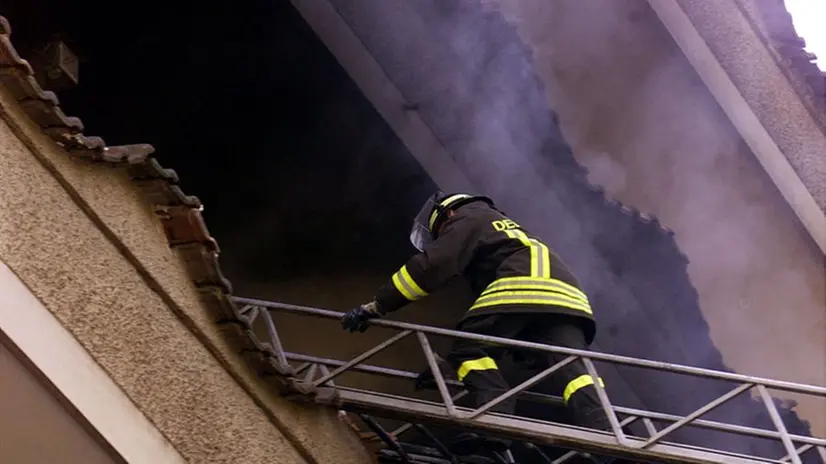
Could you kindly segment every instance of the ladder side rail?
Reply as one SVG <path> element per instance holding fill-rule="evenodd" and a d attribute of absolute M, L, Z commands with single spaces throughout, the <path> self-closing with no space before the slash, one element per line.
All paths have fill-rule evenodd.
<path fill-rule="evenodd" d="M 611 433 L 543 421 L 494 413 L 485 414 L 472 420 L 447 416 L 443 405 L 439 403 L 362 390 L 348 387 L 340 387 L 344 410 L 377 415 L 397 420 L 426 421 L 435 424 L 462 428 L 538 444 L 577 450 L 594 454 L 669 462 L 751 464 L 780 463 L 775 459 L 745 455 L 719 450 L 714 450 L 691 445 L 666 442 L 659 442 L 647 448 L 641 448 L 644 438 L 628 437 L 629 445 L 619 444 Z M 470 412 L 468 408 L 457 407 L 460 412 Z"/>
<path fill-rule="evenodd" d="M 414 424 L 410 422 L 402 425 L 392 432 L 393 435 L 397 437 L 406 432 L 414 427 Z M 457 401 L 470 393 L 468 390 L 463 390 L 456 394 L 451 397 L 452 401 Z"/>
<path fill-rule="evenodd" d="M 592 361 L 596 360 L 700 377 L 736 382 L 740 384 L 737 388 L 716 398 L 709 403 L 658 432 L 642 443 L 633 446 L 641 448 L 650 448 L 667 435 L 682 427 L 690 425 L 703 415 L 740 394 L 756 386 L 788 457 L 793 464 L 802 464 L 792 439 L 768 392 L 767 387 L 787 391 L 826 397 L 826 387 L 801 384 L 668 363 L 528 342 L 379 319 L 370 323 L 378 326 L 402 331 L 359 355 L 311 383 L 312 387 L 331 386 L 333 378 L 356 367 L 374 355 L 409 335 L 415 333 L 437 385 L 447 416 L 454 419 L 473 420 L 497 404 L 519 394 L 524 390 L 537 383 L 567 363 L 581 359 L 592 377 L 599 377 Z M 430 345 L 426 334 L 471 340 L 487 343 L 524 349 L 567 354 L 568 358 L 517 386 L 506 391 L 497 398 L 461 417 L 451 397 L 446 380 L 443 376 Z M 337 320 L 342 317 L 342 313 L 326 310 L 246 298 L 234 297 L 235 302 L 245 305 L 242 313 L 249 313 L 250 322 L 262 312 L 278 364 L 287 363 L 270 311 L 277 310 Z M 595 382 L 600 403 L 609 420 L 616 443 L 624 447 L 632 446 L 625 436 L 614 409 L 601 383 Z M 314 377 L 312 373 L 307 375 L 308 380 Z"/>
<path fill-rule="evenodd" d="M 574 450 L 566 453 L 550 463 L 553 464 L 563 464 L 570 461 L 572 459 L 583 455 L 583 453 L 579 451 Z M 619 423 L 620 427 L 624 427 L 640 419 L 640 417 L 636 416 L 629 416 Z M 536 448 L 538 452 L 542 451 Z"/>
<path fill-rule="evenodd" d="M 571 355 L 608 363 L 626 365 L 699 377 L 710 378 L 734 382 L 761 385 L 768 388 L 817 396 L 826 397 L 826 387 L 745 375 L 652 360 L 635 358 L 598 352 L 535 343 L 477 334 L 383 319 L 377 319 L 370 322 L 375 326 L 404 331 L 408 330 L 424 334 L 471 340 L 517 348 Z M 274 310 L 330 319 L 340 319 L 344 313 L 322 309 L 240 297 L 232 297 L 237 303 L 262 307 Z"/>
<path fill-rule="evenodd" d="M 780 440 L 780 432 L 758 428 L 738 425 L 709 420 L 698 419 L 692 422 L 690 426 L 711 430 L 730 433 L 757 438 Z M 663 422 L 676 422 L 682 420 L 683 416 L 620 406 L 613 406 L 616 412 L 632 418 L 642 419 L 646 425 L 649 435 L 654 436 L 657 432 L 650 420 L 655 420 Z M 416 379 L 417 373 L 396 369 L 362 364 L 354 367 L 352 371 L 398 379 L 411 380 Z M 344 365 L 345 361 L 299 354 L 288 352 L 286 358 L 294 362 L 315 363 L 332 367 Z M 799 454 L 814 447 L 821 446 L 826 448 L 826 439 L 799 435 L 789 434 L 792 441 L 807 447 L 797 451 Z M 547 394 L 527 391 L 520 394 L 525 400 L 558 405 L 564 404 L 561 397 Z M 397 436 L 407 430 L 412 426 L 407 424 L 395 430 L 392 435 Z M 460 382 L 449 380 L 447 385 L 458 388 L 464 388 Z M 456 401 L 466 394 L 468 390 L 462 390 L 463 395 L 454 395 L 452 399 Z"/>

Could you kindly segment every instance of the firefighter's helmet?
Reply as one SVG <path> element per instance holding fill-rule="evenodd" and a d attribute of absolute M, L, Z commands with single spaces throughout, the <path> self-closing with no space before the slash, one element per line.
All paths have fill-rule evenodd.
<path fill-rule="evenodd" d="M 489 198 L 485 196 L 462 193 L 458 193 L 447 195 L 440 191 L 437 191 L 427 199 L 414 220 L 410 236 L 411 243 L 420 251 L 428 244 L 437 238 L 438 232 L 441 226 L 448 217 L 448 211 L 455 209 L 472 202 L 482 201 L 494 207 L 493 201 Z"/>

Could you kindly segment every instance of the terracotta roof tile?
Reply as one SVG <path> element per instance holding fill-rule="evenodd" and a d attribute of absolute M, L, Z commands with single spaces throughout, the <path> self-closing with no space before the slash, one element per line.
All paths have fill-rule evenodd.
<path fill-rule="evenodd" d="M 152 155 L 155 148 L 147 144 L 108 146 L 102 138 L 83 135 L 84 127 L 80 119 L 66 116 L 60 108 L 57 96 L 52 92 L 43 90 L 34 78 L 34 71 L 27 61 L 21 58 L 10 41 L 11 29 L 7 20 L 0 15 L 0 82 L 20 104 L 26 114 L 51 138 L 72 156 L 96 162 L 123 166 L 136 186 L 154 207 L 171 246 L 182 259 L 206 309 L 210 310 L 224 337 L 246 360 L 251 368 L 284 395 L 306 397 L 331 394 L 330 389 L 311 389 L 297 384 L 290 366 L 279 363 L 272 346 L 261 341 L 252 329 L 250 322 L 231 299 L 232 284 L 224 275 L 219 264 L 220 249 L 216 240 L 211 236 L 201 214 L 202 205 L 198 197 L 186 195 L 177 184 L 179 179 L 175 171 L 163 168 Z"/>

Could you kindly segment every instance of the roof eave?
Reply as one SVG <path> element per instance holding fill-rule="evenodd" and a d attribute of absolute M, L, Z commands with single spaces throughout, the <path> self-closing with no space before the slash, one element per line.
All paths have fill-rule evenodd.
<path fill-rule="evenodd" d="M 667 2 L 648 0 L 651 6 L 745 141 L 822 252 L 826 255 L 826 195 L 823 181 L 826 171 L 826 138 L 791 84 L 771 56 L 769 52 L 734 2 L 697 2 L 690 0 Z M 745 49 L 742 41 L 725 40 L 734 36 L 749 40 L 747 54 L 741 52 Z M 760 70 L 760 86 L 754 85 L 755 70 Z M 782 102 L 782 107 L 766 102 Z"/>
<path fill-rule="evenodd" d="M 336 10 L 334 6 L 325 0 L 291 0 L 293 5 L 345 70 L 362 93 L 393 130 L 437 186 L 444 191 L 479 191 L 471 182 L 448 154 L 440 141 L 418 114 L 415 107 L 405 100 L 404 96 L 385 73 L 378 62 Z"/>

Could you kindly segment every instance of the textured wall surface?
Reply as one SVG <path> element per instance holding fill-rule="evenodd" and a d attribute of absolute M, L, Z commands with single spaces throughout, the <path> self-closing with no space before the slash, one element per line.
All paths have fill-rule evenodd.
<path fill-rule="evenodd" d="M 0 102 L 29 146 L 24 145 L 4 122 L 0 128 L 0 256 L 84 346 L 185 457 L 193 462 L 333 462 L 365 463 L 364 451 L 331 411 L 287 403 L 262 388 L 238 356 L 228 349 L 220 333 L 201 306 L 187 275 L 167 243 L 159 224 L 122 171 L 109 167 L 85 164 L 69 158 L 29 123 L 10 99 L 0 92 Z M 176 315 L 103 233 L 77 205 L 49 170 L 54 171 L 77 190 L 81 204 L 86 203 L 159 284 L 157 291 L 169 295 L 180 313 Z M 211 351 L 193 334 L 194 330 L 213 346 Z M 230 366 L 236 378 L 225 369 Z M 221 361 L 212 353 L 221 353 Z"/>
<path fill-rule="evenodd" d="M 605 3 L 535 0 L 503 0 L 498 4 L 533 50 L 537 68 L 545 82 L 549 97 L 560 113 L 564 129 L 579 160 L 589 168 L 592 181 L 602 185 L 619 200 L 657 215 L 676 235 L 681 247 L 690 260 L 689 270 L 698 291 L 713 340 L 723 354 L 725 363 L 740 372 L 826 386 L 826 275 L 823 257 L 675 44 L 644 1 L 626 0 Z M 812 433 L 826 433 L 826 403 L 801 399 L 797 412 L 812 425 Z M 793 120 L 784 112 L 787 127 Z"/>
<path fill-rule="evenodd" d="M 788 159 L 821 208 L 826 212 L 826 157 L 822 156 L 826 149 L 826 137 L 818 122 L 823 119 L 822 109 L 810 110 L 803 104 L 794 87 L 763 42 L 766 30 L 755 10 L 758 6 L 752 1 L 741 1 L 708 2 L 689 0 L 679 3 L 757 116 Z"/>

